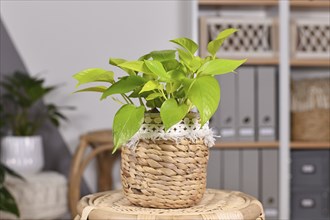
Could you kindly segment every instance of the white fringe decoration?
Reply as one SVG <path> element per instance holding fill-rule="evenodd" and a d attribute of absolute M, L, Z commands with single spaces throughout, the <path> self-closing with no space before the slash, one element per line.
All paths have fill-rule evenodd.
<path fill-rule="evenodd" d="M 182 121 L 173 126 L 166 132 L 163 124 L 159 114 L 157 113 L 149 113 L 145 115 L 144 122 L 140 129 L 128 142 L 126 146 L 130 148 L 135 148 L 140 140 L 148 141 L 165 140 L 170 140 L 178 142 L 183 138 L 187 139 L 193 142 L 199 139 L 203 139 L 206 146 L 211 147 L 215 144 L 215 132 L 209 127 L 207 122 L 202 128 L 199 122 L 200 121 L 198 115 L 193 113 L 188 114 Z"/>

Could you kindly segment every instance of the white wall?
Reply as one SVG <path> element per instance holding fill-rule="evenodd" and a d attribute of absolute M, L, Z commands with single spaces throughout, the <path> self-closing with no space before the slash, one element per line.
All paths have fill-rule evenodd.
<path fill-rule="evenodd" d="M 175 48 L 168 40 L 183 36 L 192 37 L 190 20 L 191 12 L 191 1 L 176 1 L 1 1 L 1 18 L 6 26 L 8 31 L 30 74 L 41 74 L 49 85 L 60 84 L 61 88 L 49 96 L 45 102 L 50 101 L 62 105 L 76 106 L 76 111 L 66 112 L 71 121 L 62 125 L 60 131 L 71 151 L 77 146 L 79 135 L 89 131 L 106 128 L 111 128 L 114 114 L 120 106 L 109 99 L 100 102 L 97 94 L 71 94 L 75 88 L 75 80 L 71 77 L 75 73 L 85 68 L 96 67 L 115 69 L 108 64 L 108 57 L 118 57 L 128 59 L 134 59 L 152 50 Z M 89 185 L 95 189 L 94 172 L 90 171 Z"/>

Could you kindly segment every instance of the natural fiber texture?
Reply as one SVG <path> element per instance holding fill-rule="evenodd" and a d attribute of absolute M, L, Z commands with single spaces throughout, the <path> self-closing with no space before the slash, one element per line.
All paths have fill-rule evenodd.
<path fill-rule="evenodd" d="M 131 204 L 124 196 L 121 191 L 115 191 L 107 192 L 86 196 L 81 199 L 78 205 L 78 211 L 79 215 L 74 219 L 86 220 L 87 218 L 90 220 L 97 220 L 106 219 L 110 220 L 119 219 L 144 220 L 162 220 L 167 219 L 194 220 L 265 220 L 262 204 L 254 198 L 241 192 L 213 190 L 208 189 L 205 193 L 201 201 L 195 206 L 183 209 L 159 209 L 138 207 Z"/>
<path fill-rule="evenodd" d="M 296 112 L 291 114 L 292 122 L 292 140 L 297 141 L 330 141 L 330 122 L 329 118 L 330 113 L 329 110 L 321 109 L 315 109 L 315 110 L 303 112 Z"/>
<path fill-rule="evenodd" d="M 201 139 L 194 142 L 184 139 L 178 143 L 167 140 L 161 140 L 151 141 L 141 140 L 135 148 L 122 147 L 122 159 L 121 176 L 124 193 L 127 197 L 129 201 L 136 205 L 145 207 L 166 208 L 181 208 L 193 206 L 200 201 L 206 188 L 206 174 L 208 158 L 208 148 Z"/>
<path fill-rule="evenodd" d="M 291 97 L 291 110 L 294 112 L 305 112 L 310 111 L 316 109 L 330 109 L 330 78 L 325 78 L 323 79 L 308 79 L 293 81 L 291 91 L 292 96 Z"/>
<path fill-rule="evenodd" d="M 330 78 L 324 79 L 309 79 L 294 81 L 292 85 L 292 89 L 291 108 L 292 112 L 291 116 L 292 120 L 292 140 L 297 141 L 330 141 Z"/>

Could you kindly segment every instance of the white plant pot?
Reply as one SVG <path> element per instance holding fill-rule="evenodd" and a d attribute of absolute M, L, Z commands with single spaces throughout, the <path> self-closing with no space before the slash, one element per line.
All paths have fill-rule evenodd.
<path fill-rule="evenodd" d="M 1 154 L 0 158 L 1 162 L 10 168 L 23 176 L 28 175 L 34 174 L 40 172 L 44 165 L 44 160 L 42 140 L 41 136 L 7 136 L 2 138 L 1 145 Z"/>

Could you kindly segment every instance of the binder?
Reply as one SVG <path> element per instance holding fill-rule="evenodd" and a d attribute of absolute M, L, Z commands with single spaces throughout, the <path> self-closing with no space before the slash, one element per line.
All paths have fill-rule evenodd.
<path fill-rule="evenodd" d="M 261 201 L 264 207 L 265 214 L 267 220 L 278 220 L 279 210 L 279 194 L 278 196 L 279 190 L 279 181 L 278 158 L 278 149 L 261 149 L 261 175 L 262 179 L 261 184 Z"/>
<path fill-rule="evenodd" d="M 221 181 L 221 150 L 213 147 L 213 148 L 210 149 L 209 154 L 209 158 L 207 172 L 207 188 L 217 189 L 221 189 L 222 188 Z"/>
<path fill-rule="evenodd" d="M 235 80 L 236 82 L 237 75 L 233 73 L 230 74 L 217 76 L 221 89 L 221 98 L 218 110 L 216 114 L 218 114 L 219 122 L 219 128 L 221 137 L 220 141 L 237 141 L 236 123 L 237 125 L 236 114 L 237 109 L 236 104 L 236 85 Z"/>
<path fill-rule="evenodd" d="M 237 85 L 238 95 L 237 97 L 238 101 L 238 118 L 237 116 L 238 122 L 238 141 L 256 141 L 255 134 L 255 71 L 254 67 L 242 67 L 238 69 L 238 81 Z"/>
<path fill-rule="evenodd" d="M 241 150 L 241 170 L 242 182 L 241 191 L 250 195 L 254 196 L 254 197 L 259 199 L 260 195 L 259 194 L 259 153 L 258 149 L 243 149 L 245 150 Z"/>
<path fill-rule="evenodd" d="M 240 190 L 240 154 L 239 150 L 235 149 L 231 150 L 233 149 L 227 149 L 223 150 L 222 158 L 223 164 L 223 169 L 221 173 L 222 175 L 221 177 L 223 181 L 223 188 L 227 190 Z"/>
<path fill-rule="evenodd" d="M 261 67 L 257 67 L 257 80 L 258 90 L 257 94 L 258 110 L 257 109 L 258 115 L 257 123 L 258 131 L 258 141 L 272 141 L 276 140 L 277 132 L 276 102 L 276 71 L 275 67 L 265 67 L 259 66 Z"/>

